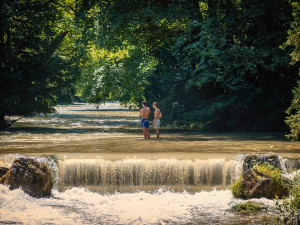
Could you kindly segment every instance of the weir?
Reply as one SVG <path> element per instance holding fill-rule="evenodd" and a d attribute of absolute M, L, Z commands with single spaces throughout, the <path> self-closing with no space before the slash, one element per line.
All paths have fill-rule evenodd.
<path fill-rule="evenodd" d="M 57 187 L 60 191 L 64 191 L 73 187 L 83 187 L 96 192 L 130 192 L 139 190 L 150 191 L 156 190 L 160 187 L 177 191 L 184 191 L 195 192 L 203 190 L 214 190 L 212 189 L 222 190 L 229 189 L 234 181 L 242 174 L 245 155 L 242 154 L 233 156 L 234 155 L 219 156 L 199 154 L 180 154 L 168 156 L 154 154 L 150 155 L 121 155 L 114 154 L 105 156 L 99 155 L 92 155 L 72 157 L 58 157 L 58 180 Z M 282 161 L 282 166 L 289 171 L 300 169 L 300 159 L 283 158 L 279 157 Z"/>
<path fill-rule="evenodd" d="M 51 156 L 47 156 L 54 174 L 56 179 L 55 189 L 62 192 L 71 188 L 78 187 L 86 188 L 94 192 L 103 193 L 146 191 L 155 191 L 162 187 L 168 189 L 180 192 L 185 191 L 194 193 L 204 190 L 210 191 L 214 189 L 221 190 L 230 189 L 232 183 L 243 173 L 244 154 L 233 155 L 229 154 L 210 154 L 188 153 L 164 154 L 160 153 L 156 154 L 123 154 L 107 153 L 102 155 L 96 154 L 59 154 Z M 283 157 L 279 156 L 281 164 L 285 171 L 291 172 L 300 169 L 300 160 L 298 154 L 291 157 Z M 0 166 L 9 168 L 14 159 L 19 155 L 7 155 L 0 157 Z"/>
<path fill-rule="evenodd" d="M 161 187 L 169 188 L 176 191 L 182 191 L 184 190 L 194 192 L 202 190 L 223 189 L 229 188 L 241 171 L 241 164 L 239 160 L 235 158 L 202 158 L 204 157 L 191 158 L 191 156 L 172 156 L 168 158 L 161 157 L 156 155 L 146 157 L 128 156 L 122 159 L 110 159 L 106 157 L 98 156 L 86 158 L 64 158 L 58 160 L 59 173 L 58 190 L 63 191 L 72 187 L 84 187 L 96 192 L 112 192 L 116 191 L 123 192 L 127 192 L 139 190 L 155 190 Z"/>

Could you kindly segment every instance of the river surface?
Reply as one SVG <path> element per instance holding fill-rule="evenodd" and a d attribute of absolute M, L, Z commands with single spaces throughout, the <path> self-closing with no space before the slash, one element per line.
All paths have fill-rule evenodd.
<path fill-rule="evenodd" d="M 246 153 L 265 154 L 271 152 L 279 154 L 287 170 L 291 171 L 300 169 L 300 143 L 285 141 L 284 134 L 272 133 L 211 133 L 185 132 L 162 128 L 160 140 L 155 138 L 153 128 L 151 140 L 143 140 L 139 119 L 139 112 L 125 108 L 116 103 L 108 103 L 96 109 L 92 104 L 76 104 L 57 107 L 57 113 L 47 117 L 39 116 L 24 118 L 5 131 L 0 132 L 0 166 L 9 167 L 15 158 L 21 155 L 28 155 L 47 158 L 55 174 L 56 183 L 51 198 L 32 198 L 18 189 L 11 191 L 4 185 L 0 185 L 0 224 L 263 224 L 273 221 L 277 213 L 273 208 L 276 202 L 265 199 L 253 199 L 265 204 L 268 209 L 258 213 L 238 213 L 231 209 L 233 205 L 243 201 L 232 196 L 230 187 L 237 177 L 241 175 L 243 159 Z"/>

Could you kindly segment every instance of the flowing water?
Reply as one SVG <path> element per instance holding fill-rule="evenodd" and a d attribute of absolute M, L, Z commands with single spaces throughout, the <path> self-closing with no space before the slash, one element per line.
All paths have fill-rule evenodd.
<path fill-rule="evenodd" d="M 45 158 L 51 164 L 56 181 L 51 198 L 32 198 L 18 189 L 11 191 L 5 185 L 0 185 L 0 224 L 264 224 L 273 220 L 277 212 L 273 210 L 275 201 L 265 199 L 253 199 L 265 204 L 268 209 L 258 213 L 238 213 L 231 209 L 233 205 L 243 201 L 232 196 L 230 186 L 242 172 L 242 165 L 245 153 L 265 153 L 274 152 L 279 154 L 285 167 L 289 171 L 300 169 L 300 144 L 285 141 L 283 134 L 230 133 L 220 134 L 176 131 L 162 128 L 160 141 L 153 137 L 150 141 L 143 140 L 137 111 L 128 110 L 115 103 L 109 103 L 97 109 L 92 105 L 80 104 L 57 107 L 57 113 L 48 117 L 40 116 L 22 119 L 9 129 L 0 133 L 0 166 L 9 167 L 15 158 L 20 155 L 31 155 Z"/>

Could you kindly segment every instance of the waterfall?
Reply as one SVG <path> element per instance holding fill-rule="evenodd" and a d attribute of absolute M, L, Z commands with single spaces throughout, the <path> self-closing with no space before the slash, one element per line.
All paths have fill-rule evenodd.
<path fill-rule="evenodd" d="M 235 179 L 238 172 L 236 165 L 236 159 L 146 159 L 122 159 L 118 160 L 96 159 L 66 159 L 62 160 L 58 160 L 59 170 L 59 181 L 58 186 L 61 191 L 73 187 L 86 187 L 92 190 L 104 192 L 117 191 L 152 190 L 162 186 L 171 188 L 175 190 L 192 190 L 196 191 L 203 190 L 211 190 L 212 188 L 225 189 L 229 187 Z"/>
<path fill-rule="evenodd" d="M 283 158 L 282 161 L 285 166 L 286 170 L 289 172 L 295 171 L 296 170 L 300 170 L 300 161 L 299 157 L 298 159 L 295 159 Z"/>
<path fill-rule="evenodd" d="M 53 172 L 56 181 L 54 188 L 59 191 L 64 191 L 76 187 L 83 187 L 95 192 L 103 193 L 144 191 L 154 191 L 161 187 L 181 192 L 184 191 L 193 192 L 216 189 L 221 190 L 229 189 L 232 184 L 243 172 L 243 164 L 247 155 L 243 154 L 234 155 L 192 154 L 178 154 L 172 156 L 168 156 L 157 154 L 150 156 L 145 155 L 137 157 L 133 155 L 129 156 L 130 157 L 118 154 L 110 154 L 109 156 L 87 155 L 69 154 L 68 157 L 55 155 L 57 156 L 34 157 L 37 159 L 46 162 Z M 300 158 L 290 158 L 278 156 L 281 167 L 289 172 L 300 169 Z M 21 156 L 17 154 L 0 156 L 0 166 L 9 168 L 15 158 Z"/>

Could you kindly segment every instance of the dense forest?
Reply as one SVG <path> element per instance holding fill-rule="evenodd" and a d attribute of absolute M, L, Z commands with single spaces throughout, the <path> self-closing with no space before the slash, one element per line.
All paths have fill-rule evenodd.
<path fill-rule="evenodd" d="M 11 115 L 27 116 L 42 113 L 52 113 L 57 102 L 69 102 L 76 93 L 85 101 L 98 104 L 107 101 L 119 101 L 125 105 L 139 106 L 142 99 L 151 103 L 157 100 L 164 115 L 163 120 L 164 125 L 176 128 L 189 128 L 216 131 L 286 131 L 290 128 L 289 138 L 296 141 L 300 133 L 300 91 L 299 72 L 300 48 L 300 3 L 294 0 L 125 0 L 0 0 L 0 11 L 0 121 Z"/>

